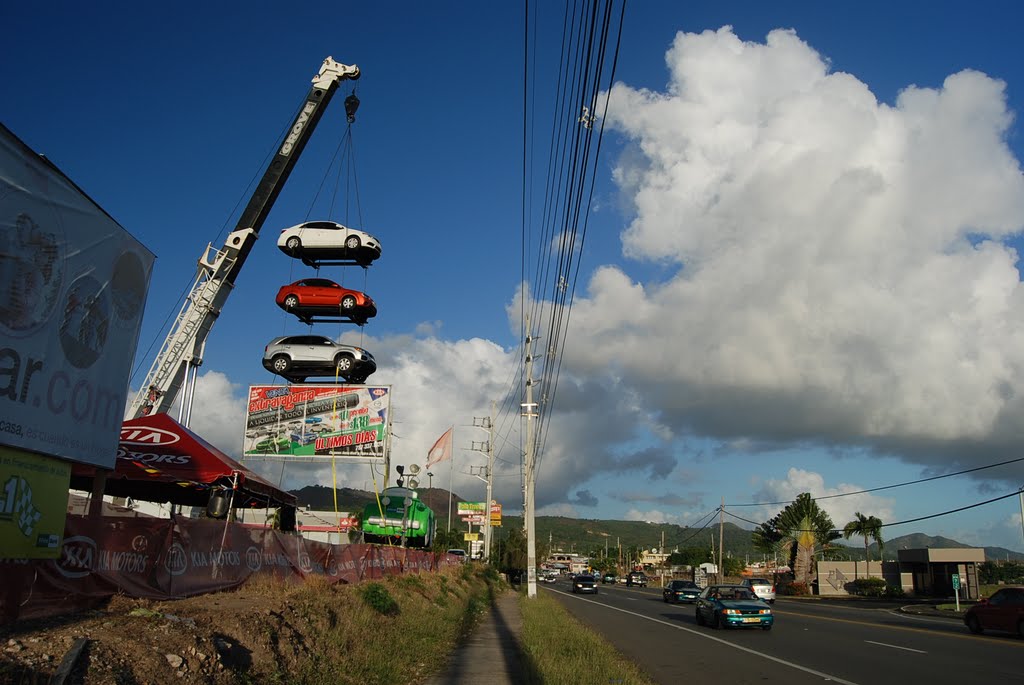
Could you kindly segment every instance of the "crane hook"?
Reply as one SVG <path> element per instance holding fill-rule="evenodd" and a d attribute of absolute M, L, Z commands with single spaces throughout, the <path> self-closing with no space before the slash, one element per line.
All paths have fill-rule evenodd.
<path fill-rule="evenodd" d="M 360 102 L 354 92 L 345 99 L 344 104 L 348 123 L 354 123 L 355 119 L 355 114 L 359 106 Z"/>

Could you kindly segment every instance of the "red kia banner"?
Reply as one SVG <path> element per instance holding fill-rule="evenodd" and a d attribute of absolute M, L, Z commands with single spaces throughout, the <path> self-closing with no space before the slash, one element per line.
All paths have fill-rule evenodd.
<path fill-rule="evenodd" d="M 294 505 L 295 496 L 282 490 L 236 461 L 166 414 L 160 413 L 125 421 L 122 425 L 114 472 L 107 476 L 105 494 L 159 502 L 172 502 L 185 505 L 206 506 L 212 488 L 233 489 L 237 480 L 235 507 Z M 95 469 L 84 465 L 74 465 L 72 472 L 72 488 L 91 491 L 91 482 Z"/>
<path fill-rule="evenodd" d="M 0 572 L 5 582 L 0 594 L 0 623 L 67 613 L 94 606 L 115 594 L 158 599 L 173 599 L 237 587 L 253 576 L 270 576 L 290 582 L 301 582 L 310 575 L 345 584 L 410 572 L 430 571 L 455 563 L 446 556 L 423 551 L 373 545 L 335 545 L 307 540 L 298 535 L 207 519 L 163 519 L 108 517 L 97 519 L 69 515 L 60 556 L 57 560 L 0 560 Z"/>

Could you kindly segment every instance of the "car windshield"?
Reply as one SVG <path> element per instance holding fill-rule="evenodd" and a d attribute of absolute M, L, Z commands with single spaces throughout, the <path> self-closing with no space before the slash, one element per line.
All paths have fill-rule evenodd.
<path fill-rule="evenodd" d="M 724 601 L 746 600 L 753 599 L 754 595 L 746 588 L 720 588 L 718 592 L 718 598 Z"/>
<path fill-rule="evenodd" d="M 753 578 L 748 582 L 752 585 L 771 585 L 771 582 L 765 579 L 757 578 Z"/>
<path fill-rule="evenodd" d="M 699 589 L 695 583 L 691 581 L 676 581 L 676 589 Z"/>

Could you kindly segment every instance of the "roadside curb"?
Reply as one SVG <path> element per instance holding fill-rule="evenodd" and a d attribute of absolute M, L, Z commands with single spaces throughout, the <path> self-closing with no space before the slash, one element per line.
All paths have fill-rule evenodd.
<path fill-rule="evenodd" d="M 954 611 L 941 610 L 937 609 L 933 606 L 923 605 L 908 605 L 897 608 L 899 612 L 910 615 L 917 615 L 935 617 L 961 622 L 963 621 L 964 612 L 957 613 Z"/>

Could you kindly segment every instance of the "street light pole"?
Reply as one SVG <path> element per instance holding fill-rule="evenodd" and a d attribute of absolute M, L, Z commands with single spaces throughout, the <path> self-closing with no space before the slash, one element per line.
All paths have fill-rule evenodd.
<path fill-rule="evenodd" d="M 431 472 L 427 472 L 428 478 L 428 485 L 429 489 L 432 489 L 432 479 L 434 474 Z"/>

